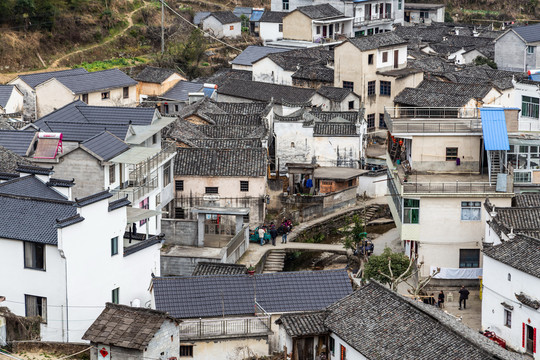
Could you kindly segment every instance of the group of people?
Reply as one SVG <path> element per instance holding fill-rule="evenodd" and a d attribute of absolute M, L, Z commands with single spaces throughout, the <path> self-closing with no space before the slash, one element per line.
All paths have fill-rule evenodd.
<path fill-rule="evenodd" d="M 438 298 L 436 302 L 435 297 L 433 292 L 430 296 L 424 298 L 424 303 L 437 306 L 440 308 L 444 308 L 445 296 L 445 295 L 442 289 L 438 294 Z M 459 299 L 459 310 L 466 309 L 466 302 L 468 298 L 470 292 L 462 285 L 459 291 L 460 296 Z"/>
<path fill-rule="evenodd" d="M 276 244 L 276 238 L 280 233 L 282 237 L 281 239 L 281 243 L 287 243 L 287 235 L 292 229 L 292 221 L 289 219 L 283 219 L 283 220 L 279 228 L 276 227 L 273 221 L 268 228 L 266 225 L 259 227 L 258 232 L 261 247 L 265 244 L 264 238 L 267 231 L 270 235 L 272 244 L 274 247 Z"/>

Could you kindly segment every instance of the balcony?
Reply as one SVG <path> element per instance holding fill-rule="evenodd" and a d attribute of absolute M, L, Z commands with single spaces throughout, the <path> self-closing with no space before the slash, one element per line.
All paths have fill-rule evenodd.
<path fill-rule="evenodd" d="M 388 130 L 394 135 L 415 133 L 420 134 L 461 133 L 482 133 L 482 126 L 479 108 L 457 108 L 445 107 L 441 108 L 419 107 L 385 107 L 385 120 Z"/>
<path fill-rule="evenodd" d="M 265 316 L 238 318 L 211 319 L 207 320 L 183 320 L 180 324 L 180 339 L 185 340 L 227 338 L 236 337 L 259 336 L 271 334 L 270 327 L 270 316 Z"/>
<path fill-rule="evenodd" d="M 159 180 L 156 174 L 152 179 L 137 186 L 129 185 L 131 183 L 124 183 L 123 187 L 111 190 L 114 196 L 114 200 L 123 198 L 127 197 L 128 200 L 133 204 L 137 200 L 142 198 L 154 190 L 159 187 Z"/>
<path fill-rule="evenodd" d="M 137 163 L 130 169 L 128 177 L 129 181 L 133 183 L 137 184 L 141 182 L 160 166 L 172 155 L 176 153 L 176 144 L 173 142 L 162 142 L 162 148 L 159 152 L 145 160 L 141 161 Z"/>
<path fill-rule="evenodd" d="M 395 18 L 394 13 L 385 13 L 383 14 L 374 14 L 367 16 L 355 17 L 353 22 L 353 26 L 355 27 L 368 26 L 374 24 L 389 24 L 394 22 Z"/>

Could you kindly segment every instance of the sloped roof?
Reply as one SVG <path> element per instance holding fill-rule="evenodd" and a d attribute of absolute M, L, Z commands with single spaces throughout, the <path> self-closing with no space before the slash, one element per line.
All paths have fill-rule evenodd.
<path fill-rule="evenodd" d="M 226 149 L 245 148 L 261 148 L 262 146 L 261 140 L 257 138 L 233 139 L 226 139 L 212 138 L 210 139 L 190 139 L 190 141 L 195 147 L 208 148 Z"/>
<path fill-rule="evenodd" d="M 168 312 L 172 316 L 180 318 L 216 317 L 255 314 L 255 291 L 257 303 L 268 313 L 280 313 L 296 311 L 309 311 L 320 310 L 351 293 L 352 287 L 346 271 L 342 270 L 326 270 L 313 272 L 308 271 L 275 273 L 250 275 L 236 275 L 177 277 L 162 277 L 153 279 L 154 296 L 157 309 Z"/>
<path fill-rule="evenodd" d="M 359 49 L 359 50 L 364 51 L 387 47 L 400 45 L 407 44 L 407 41 L 403 39 L 397 35 L 393 32 L 386 32 L 368 36 L 353 38 L 349 39 L 348 41 Z"/>
<path fill-rule="evenodd" d="M 286 314 L 281 316 L 276 322 L 283 326 L 287 334 L 292 337 L 311 336 L 324 334 L 328 332 L 328 330 L 324 325 L 324 320 L 327 315 L 325 311 L 317 311 L 315 312 L 309 312 L 297 314 Z"/>
<path fill-rule="evenodd" d="M 308 48 L 286 51 L 288 52 L 274 53 L 267 55 L 268 58 L 285 70 L 290 71 L 297 71 L 299 66 L 304 66 L 318 64 L 326 65 L 326 64 L 334 59 L 334 52 L 325 48 L 317 47 L 311 47 L 313 48 Z"/>
<path fill-rule="evenodd" d="M 339 136 L 356 137 L 360 136 L 356 133 L 356 128 L 355 124 L 326 123 L 321 123 L 317 122 L 314 127 L 313 136 Z"/>
<path fill-rule="evenodd" d="M 283 101 L 291 103 L 305 103 L 311 100 L 316 91 L 313 89 L 300 88 L 291 86 L 266 83 L 262 82 L 239 80 L 228 80 L 225 84 L 218 88 L 218 94 L 220 94 L 258 101 L 264 101 L 268 102 L 273 99 L 275 103 L 281 104 Z"/>
<path fill-rule="evenodd" d="M 338 17 L 344 17 L 343 13 L 332 6 L 332 5 L 326 3 L 324 4 L 313 5 L 303 6 L 297 7 L 296 10 L 299 11 L 311 19 L 320 19 Z"/>
<path fill-rule="evenodd" d="M 81 143 L 81 147 L 82 147 L 96 155 L 103 161 L 107 161 L 111 159 L 129 149 L 129 145 L 127 144 L 119 138 L 106 130 L 92 137 L 87 139 Z"/>
<path fill-rule="evenodd" d="M 0 145 L 0 173 L 15 173 L 16 168 L 18 167 L 18 163 L 25 164 L 30 164 L 26 159 L 12 151 Z"/>
<path fill-rule="evenodd" d="M 334 83 L 334 69 L 329 68 L 322 64 L 315 64 L 313 65 L 301 66 L 297 71 L 293 73 L 291 77 L 294 79 L 323 82 L 326 83 Z"/>
<path fill-rule="evenodd" d="M 0 85 L 0 106 L 1 108 L 5 108 L 10 98 L 13 91 L 14 86 L 16 85 Z"/>
<path fill-rule="evenodd" d="M 231 264 L 220 263 L 210 262 L 198 262 L 191 276 L 216 275 L 239 275 L 247 273 L 247 269 L 245 265 Z"/>
<path fill-rule="evenodd" d="M 333 101 L 338 101 L 340 102 L 345 99 L 348 95 L 352 93 L 352 90 L 350 89 L 341 88 L 328 86 L 321 86 L 317 91 L 320 95 L 329 99 Z"/>
<path fill-rule="evenodd" d="M 517 235 L 512 241 L 505 241 L 500 244 L 492 246 L 485 246 L 483 250 L 485 255 L 521 271 L 536 277 L 540 279 L 540 262 L 537 260 L 540 259 L 540 240 L 521 235 Z M 538 211 L 534 213 L 538 216 Z"/>
<path fill-rule="evenodd" d="M 482 99 L 487 95 L 492 88 L 493 87 L 489 85 L 471 84 L 465 84 L 459 83 L 447 82 L 428 80 L 424 80 L 418 85 L 417 89 L 421 89 L 430 92 L 445 94 L 455 95 L 459 95 L 468 96 L 472 98 Z"/>
<path fill-rule="evenodd" d="M 482 128 L 484 144 L 484 148 L 489 151 L 494 150 L 509 150 L 509 144 L 505 112 L 504 108 L 480 108 L 481 114 Z"/>
<path fill-rule="evenodd" d="M 250 81 L 252 78 L 252 72 L 248 70 L 240 70 L 228 68 L 222 68 L 214 73 L 214 74 L 205 80 L 206 83 L 214 84 L 218 85 L 218 87 L 233 79 Z"/>
<path fill-rule="evenodd" d="M 274 23 L 282 23 L 283 21 L 284 16 L 285 16 L 289 13 L 287 12 L 269 11 L 265 11 L 259 21 L 261 22 Z"/>
<path fill-rule="evenodd" d="M 31 131 L 9 130 L 0 130 L 0 145 L 8 149 L 21 156 L 25 156 L 35 136 L 35 132 Z"/>
<path fill-rule="evenodd" d="M 176 71 L 171 69 L 148 66 L 140 72 L 134 79 L 138 81 L 151 83 L 155 83 L 160 84 L 170 77 L 172 75 L 176 73 Z"/>
<path fill-rule="evenodd" d="M 0 184 L 0 194 L 22 196 L 26 196 L 35 198 L 55 200 L 68 200 L 65 196 L 53 189 L 33 175 L 29 175 L 20 177 Z"/>
<path fill-rule="evenodd" d="M 19 78 L 32 88 L 34 88 L 38 85 L 52 78 L 58 78 L 68 76 L 84 74 L 88 73 L 87 69 L 81 68 L 71 69 L 58 71 L 37 73 L 23 75 L 19 75 L 18 78 Z"/>
<path fill-rule="evenodd" d="M 264 137 L 267 133 L 266 127 L 262 126 L 245 126 L 237 125 L 239 126 L 217 125 L 212 126 L 202 125 L 197 125 L 196 129 L 207 137 L 221 139 L 230 139 L 253 138 L 260 138 Z"/>
<path fill-rule="evenodd" d="M 76 75 L 60 77 L 56 79 L 69 89 L 75 94 L 80 94 L 123 87 L 136 85 L 138 83 L 120 70 L 116 68 L 112 69 Z"/>
<path fill-rule="evenodd" d="M 410 3 L 406 3 L 404 6 L 405 10 L 432 10 L 442 8 L 446 7 L 445 6 L 444 4 L 428 4 Z"/>
<path fill-rule="evenodd" d="M 161 96 L 159 97 L 161 98 L 169 100 L 186 101 L 186 103 L 189 99 L 189 93 L 197 92 L 201 91 L 204 85 L 203 83 L 190 82 L 182 80 L 178 82 L 170 89 Z"/>
<path fill-rule="evenodd" d="M 512 28 L 511 30 L 515 31 L 518 35 L 522 37 L 527 43 L 537 42 L 540 41 L 540 24 L 532 24 L 534 25 L 529 25 L 525 26 Z"/>
<path fill-rule="evenodd" d="M 221 109 L 226 113 L 231 114 L 242 114 L 246 115 L 253 114 L 263 114 L 267 108 L 269 104 L 261 102 L 241 103 L 219 102 L 215 102 L 216 106 Z"/>
<path fill-rule="evenodd" d="M 231 64 L 240 65 L 251 66 L 253 62 L 255 62 L 269 54 L 290 51 L 289 49 L 285 49 L 266 46 L 262 46 L 250 45 L 239 54 L 235 59 L 231 61 Z"/>
<path fill-rule="evenodd" d="M 191 176 L 218 176 L 249 177 L 262 177 L 266 175 L 267 160 L 266 149 L 260 148 L 230 149 L 190 148 L 177 148 L 177 155 L 175 159 L 174 171 L 176 175 L 180 176 L 184 175 Z"/>
<path fill-rule="evenodd" d="M 242 20 L 230 11 L 219 11 L 217 12 L 212 12 L 207 16 L 200 21 L 204 21 L 207 18 L 211 16 L 215 17 L 221 24 L 227 24 L 239 22 Z"/>
<path fill-rule="evenodd" d="M 441 93 L 435 93 L 421 89 L 411 88 L 406 88 L 394 98 L 394 103 L 410 106 L 421 107 L 463 107 L 471 100 L 471 96 L 461 95 L 445 95 Z"/>
<path fill-rule="evenodd" d="M 240 114 L 207 114 L 207 116 L 214 120 L 216 125 L 229 126 L 263 126 L 264 124 L 262 117 L 258 114 L 252 114 L 248 115 Z"/>
<path fill-rule="evenodd" d="M 82 339 L 96 343 L 115 346 L 123 348 L 139 350 L 144 350 L 152 340 L 162 325 L 164 321 L 175 321 L 163 312 L 146 308 L 106 303 L 106 307 L 88 329 L 82 337 Z"/>
<path fill-rule="evenodd" d="M 523 193 L 521 194 L 516 194 L 513 199 L 513 205 L 516 207 L 522 208 L 531 207 L 536 207 L 540 208 L 540 194 L 534 193 Z"/>
<path fill-rule="evenodd" d="M 199 25 L 201 21 L 202 20 L 210 15 L 210 12 L 206 11 L 201 11 L 203 12 L 196 12 L 194 16 L 194 21 L 193 19 L 194 24 Z"/>

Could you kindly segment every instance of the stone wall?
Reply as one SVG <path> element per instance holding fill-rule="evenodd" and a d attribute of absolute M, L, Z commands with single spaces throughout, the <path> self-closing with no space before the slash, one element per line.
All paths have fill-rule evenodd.
<path fill-rule="evenodd" d="M 161 276 L 190 276 L 198 262 L 203 261 L 208 262 L 212 262 L 221 263 L 220 259 L 210 258 L 185 257 L 169 256 L 161 256 Z"/>
<path fill-rule="evenodd" d="M 165 234 L 165 244 L 170 245 L 197 246 L 198 237 L 198 229 L 197 220 L 166 219 L 161 219 L 161 232 Z"/>
<path fill-rule="evenodd" d="M 46 353 L 63 354 L 69 355 L 83 350 L 90 346 L 87 344 L 68 343 L 54 342 L 32 341 L 12 341 L 12 352 L 16 353 L 29 352 L 37 352 L 41 351 Z M 83 355 L 89 353 L 89 350 L 81 354 Z"/>
<path fill-rule="evenodd" d="M 145 359 L 162 359 L 179 358 L 179 342 L 180 344 L 179 329 L 177 323 L 170 321 L 164 321 L 160 329 L 154 335 L 151 341 L 146 348 L 143 355 Z"/>

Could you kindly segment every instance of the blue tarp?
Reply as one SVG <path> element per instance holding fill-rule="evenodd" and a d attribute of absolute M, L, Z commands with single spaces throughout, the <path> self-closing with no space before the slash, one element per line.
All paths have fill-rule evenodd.
<path fill-rule="evenodd" d="M 481 111 L 482 128 L 485 148 L 487 151 L 498 150 L 509 150 L 509 144 L 504 109 L 500 108 L 482 108 Z"/>
<path fill-rule="evenodd" d="M 264 10 L 254 10 L 252 13 L 250 20 L 252 22 L 259 22 L 264 12 Z"/>
<path fill-rule="evenodd" d="M 540 82 L 540 74 L 533 74 L 529 76 L 530 80 L 538 82 Z"/>

